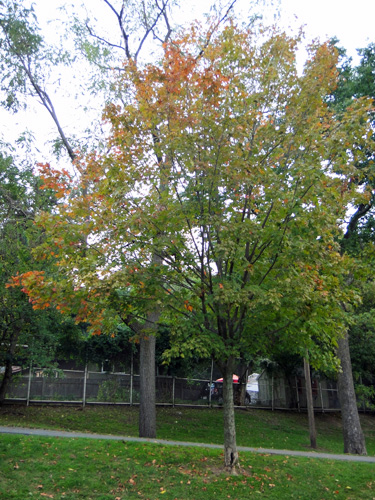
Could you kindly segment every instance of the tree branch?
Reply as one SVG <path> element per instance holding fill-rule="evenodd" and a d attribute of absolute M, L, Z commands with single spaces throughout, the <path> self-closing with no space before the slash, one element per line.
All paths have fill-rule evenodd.
<path fill-rule="evenodd" d="M 201 50 L 196 58 L 196 60 L 200 59 L 204 54 L 205 51 L 209 45 L 211 41 L 211 39 L 213 35 L 221 24 L 228 18 L 230 12 L 233 8 L 237 0 L 233 0 L 222 18 L 221 17 L 208 33 L 206 40 Z"/>
<path fill-rule="evenodd" d="M 125 52 L 127 59 L 129 60 L 131 59 L 131 55 L 129 47 L 129 36 L 125 31 L 124 27 L 123 26 L 122 18 L 124 10 L 124 3 L 121 9 L 120 13 L 118 13 L 111 3 L 107 0 L 103 0 L 105 4 L 109 5 L 108 6 L 112 11 L 115 15 L 117 19 L 122 37 L 125 45 L 123 49 Z"/>
<path fill-rule="evenodd" d="M 123 51 L 125 51 L 125 48 L 117 44 L 112 43 L 105 39 L 95 34 L 86 21 L 85 25 L 90 35 L 91 36 L 104 43 L 111 47 L 119 49 Z"/>
<path fill-rule="evenodd" d="M 366 204 L 362 204 L 358 206 L 356 211 L 351 217 L 345 233 L 343 238 L 348 240 L 355 231 L 361 218 L 363 218 L 369 211 L 373 206 L 373 204 L 371 200 L 370 202 Z"/>

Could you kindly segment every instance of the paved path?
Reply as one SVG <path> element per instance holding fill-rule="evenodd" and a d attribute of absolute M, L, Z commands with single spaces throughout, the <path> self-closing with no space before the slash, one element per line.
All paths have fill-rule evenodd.
<path fill-rule="evenodd" d="M 50 437 L 84 438 L 110 440 L 130 442 L 155 443 L 165 445 L 184 446 L 217 449 L 223 449 L 222 445 L 198 443 L 178 441 L 171 441 L 159 439 L 149 439 L 133 437 L 108 435 L 74 432 L 60 431 L 28 428 L 0 426 L 0 433 L 41 436 Z M 258 453 L 313 458 L 360 462 L 375 463 L 375 457 L 367 456 L 336 454 L 323 453 L 310 451 L 309 452 L 286 450 L 281 450 L 262 448 L 244 447 L 238 446 L 239 451 Z"/>

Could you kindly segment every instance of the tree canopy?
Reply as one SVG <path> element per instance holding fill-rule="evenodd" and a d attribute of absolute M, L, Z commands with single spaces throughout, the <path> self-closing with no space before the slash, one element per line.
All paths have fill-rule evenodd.
<path fill-rule="evenodd" d="M 48 236 L 36 251 L 40 259 L 53 259 L 59 271 L 53 274 L 38 272 L 14 276 L 14 285 L 21 284 L 37 310 L 54 302 L 61 311 L 73 313 L 78 321 L 87 321 L 95 334 L 112 326 L 119 318 L 126 322 L 145 320 L 150 309 L 157 307 L 162 311 L 157 321 L 172 324 L 174 339 L 173 356 L 194 352 L 201 356 L 213 356 L 224 374 L 225 421 L 230 433 L 226 436 L 226 465 L 233 466 L 237 463 L 233 416 L 232 377 L 235 359 L 243 352 L 266 353 L 274 343 L 286 341 L 302 349 L 319 344 L 320 363 L 333 363 L 332 347 L 344 325 L 341 301 L 350 302 L 354 298 L 343 284 L 343 271 L 349 262 L 341 253 L 337 240 L 348 203 L 368 198 L 367 190 L 358 194 L 349 179 L 365 173 L 355 168 L 364 153 L 363 146 L 372 134 L 368 115 L 370 104 L 365 100 L 355 100 L 339 121 L 327 104 L 326 96 L 332 93 L 337 79 L 335 50 L 330 44 L 312 45 L 302 76 L 297 73 L 295 58 L 298 41 L 276 30 L 252 32 L 230 25 L 212 35 L 209 46 L 200 26 L 194 25 L 189 32 L 165 44 L 163 60 L 140 69 L 132 59 L 127 62 L 118 87 L 124 91 L 124 105 L 108 105 L 103 116 L 111 127 L 106 154 L 94 153 L 75 160 L 81 178 L 75 180 L 66 172 L 56 171 L 48 165 L 40 166 L 45 188 L 53 189 L 59 202 L 53 213 L 44 212 L 37 220 Z"/>
<path fill-rule="evenodd" d="M 5 147 L 0 156 L 0 365 L 5 368 L 0 387 L 0 403 L 4 399 L 8 385 L 12 375 L 12 365 L 34 362 L 47 366 L 53 362 L 55 350 L 58 343 L 60 326 L 64 321 L 53 309 L 46 311 L 35 311 L 26 295 L 21 290 L 5 286 L 12 275 L 40 268 L 44 265 L 33 260 L 31 249 L 42 242 L 42 231 L 33 224 L 36 211 L 50 209 L 54 202 L 54 198 L 49 191 L 43 192 L 39 190 L 41 183 L 39 178 L 35 176 L 28 165 L 7 153 Z"/>

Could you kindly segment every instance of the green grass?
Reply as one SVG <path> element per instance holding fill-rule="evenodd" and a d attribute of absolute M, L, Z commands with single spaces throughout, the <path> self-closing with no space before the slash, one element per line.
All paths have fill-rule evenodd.
<path fill-rule="evenodd" d="M 24 426 L 119 435 L 138 436 L 138 408 L 125 406 L 120 407 L 90 406 L 84 409 L 75 407 L 29 406 L 6 406 L 0 409 L 0 425 Z M 237 445 L 293 450 L 309 450 L 309 440 L 307 414 L 290 412 L 277 412 L 249 409 L 236 411 L 237 437 Z M 221 409 L 159 408 L 157 412 L 157 437 L 162 439 L 223 444 L 223 414 Z M 341 453 L 343 449 L 340 415 L 327 413 L 316 415 L 318 451 Z M 369 455 L 375 455 L 375 416 L 362 414 L 361 418 Z"/>
<path fill-rule="evenodd" d="M 172 500 L 231 499 L 244 500 L 250 497 L 273 499 L 344 499 L 348 500 L 373 499 L 375 495 L 375 464 L 351 463 L 325 460 L 241 453 L 242 470 L 238 476 L 229 476 L 222 468 L 223 457 L 221 451 L 213 450 L 163 446 L 155 444 L 129 443 L 84 439 L 44 438 L 33 436 L 2 435 L 0 443 L 0 460 L 1 464 L 0 499 L 9 500 L 40 499 L 47 498 L 73 500 L 80 499 L 110 500 L 146 499 L 155 500 L 159 499 Z"/>
<path fill-rule="evenodd" d="M 249 498 L 285 499 L 322 500 L 334 499 L 363 500 L 375 498 L 375 464 L 338 461 L 263 454 L 240 453 L 241 471 L 237 476 L 229 476 L 223 468 L 223 456 L 221 451 L 202 448 L 163 446 L 156 444 L 84 439 L 50 438 L 4 434 L 0 438 L 0 500 L 48 499 L 69 500 L 113 500 L 144 499 L 155 500 L 226 499 L 245 500 Z M 128 407 L 88 407 L 84 410 L 72 407 L 6 406 L 0 409 L 0 425 L 12 425 L 93 432 L 106 434 L 137 435 L 138 409 Z M 238 445 L 308 450 L 307 415 L 249 410 L 236 412 Z M 222 410 L 213 409 L 158 408 L 158 438 L 213 443 L 223 443 Z M 317 415 L 318 442 L 321 451 L 342 452 L 341 422 L 338 415 Z M 371 415 L 362 416 L 362 422 L 367 438 L 368 449 L 373 454 L 375 447 L 375 419 Z"/>

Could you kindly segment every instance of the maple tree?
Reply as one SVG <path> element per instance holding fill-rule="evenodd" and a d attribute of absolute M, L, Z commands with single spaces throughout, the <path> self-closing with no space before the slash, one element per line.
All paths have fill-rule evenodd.
<path fill-rule="evenodd" d="M 75 13 L 75 6 L 70 5 L 62 12 L 65 35 L 70 40 L 72 33 L 66 28 L 71 20 L 75 42 L 74 53 L 62 48 L 61 40 L 56 47 L 45 39 L 39 25 L 34 6 L 28 7 L 23 0 L 6 0 L 1 4 L 2 19 L 0 23 L 1 30 L 1 45 L 0 56 L 4 70 L 0 86 L 5 98 L 2 104 L 8 109 L 14 111 L 21 107 L 29 105 L 30 98 L 36 98 L 48 112 L 59 135 L 53 145 L 53 153 L 58 159 L 64 157 L 61 153 L 68 153 L 70 160 L 74 161 L 77 149 L 89 150 L 94 143 L 96 149 L 101 147 L 102 132 L 84 111 L 86 124 L 90 123 L 88 136 L 86 130 L 83 137 L 67 134 L 55 107 L 55 94 L 58 90 L 60 97 L 71 87 L 72 81 L 64 79 L 69 73 L 77 85 L 76 75 L 81 75 L 79 87 L 85 101 L 89 94 L 95 95 L 95 109 L 102 109 L 99 103 L 111 100 L 122 102 L 129 97 L 114 84 L 113 74 L 122 73 L 122 58 L 137 60 L 157 59 L 157 54 L 176 28 L 171 21 L 172 13 L 178 5 L 178 1 L 162 0 L 148 0 L 144 2 L 122 2 L 119 6 L 114 2 L 103 0 L 110 18 L 114 20 L 116 28 L 107 33 L 102 23 L 95 20 L 95 10 Z M 155 335 L 141 335 L 141 326 L 134 320 L 131 327 L 136 330 L 139 337 L 141 378 L 140 397 L 140 435 L 153 438 L 156 434 L 155 387 Z M 204 44 L 209 45 L 212 33 L 224 23 L 236 6 L 236 0 L 214 3 L 212 11 L 216 15 Z M 151 312 L 148 327 L 155 328 L 159 315 L 157 308 Z M 77 105 L 81 100 L 74 101 L 70 95 L 67 105 L 74 103 L 72 110 L 74 118 L 73 122 L 77 124 Z M 58 71 L 61 65 L 71 68 L 71 71 Z M 272 1 L 262 0 L 261 6 L 272 5 Z M 37 134 L 40 139 L 40 131 L 38 127 Z M 86 68 L 82 72 L 82 62 Z M 260 7 L 257 1 L 255 8 Z"/>
<path fill-rule="evenodd" d="M 341 254 L 337 239 L 348 202 L 369 196 L 367 192 L 357 193 L 349 179 L 357 174 L 355 164 L 371 131 L 366 117 L 370 106 L 366 100 L 355 101 L 339 122 L 324 101 L 337 82 L 335 50 L 328 44 L 311 46 L 303 74 L 298 76 L 295 60 L 298 41 L 274 30 L 254 33 L 229 26 L 211 36 L 208 46 L 199 26 L 193 26 L 190 32 L 165 44 L 162 62 L 141 68 L 129 60 L 119 84 L 132 98 L 125 106 L 108 105 L 103 118 L 111 125 L 107 154 L 93 153 L 74 161 L 81 175 L 77 180 L 46 165 L 40 167 L 46 188 L 53 189 L 59 202 L 54 213 L 42 213 L 38 220 L 48 237 L 36 252 L 40 258 L 54 259 L 58 274 L 32 273 L 16 276 L 12 286 L 21 285 L 37 309 L 55 303 L 60 310 L 75 315 L 77 321 L 86 321 L 95 334 L 110 328 L 119 320 L 142 325 L 142 336 L 155 332 L 155 322 L 172 324 L 172 346 L 166 356 L 184 356 L 192 353 L 213 358 L 223 373 L 225 466 L 234 469 L 238 463 L 235 433 L 232 377 L 237 357 L 243 352 L 266 353 L 277 342 L 287 342 L 304 354 L 308 348 L 312 365 L 318 366 L 335 364 L 333 350 L 339 334 L 345 330 L 345 318 L 340 303 L 355 300 L 350 290 L 341 284 L 349 258 Z"/>

